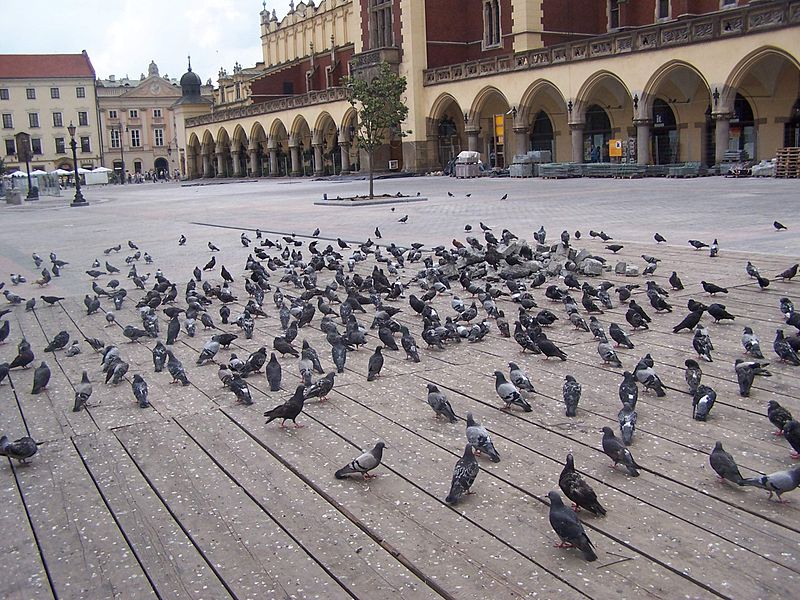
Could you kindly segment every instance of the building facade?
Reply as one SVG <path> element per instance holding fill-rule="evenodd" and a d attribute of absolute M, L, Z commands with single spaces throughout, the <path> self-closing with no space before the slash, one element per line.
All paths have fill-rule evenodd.
<path fill-rule="evenodd" d="M 401 129 L 412 132 L 401 139 L 388 139 L 375 167 L 421 172 L 440 168 L 462 149 L 477 150 L 488 165 L 503 167 L 528 150 L 549 150 L 556 161 L 622 160 L 642 164 L 700 163 L 711 166 L 730 156 L 753 160 L 773 157 L 778 148 L 800 144 L 800 0 L 476 0 L 324 0 L 318 4 L 299 2 L 281 22 L 266 10 L 261 13 L 264 73 L 249 80 L 247 99 L 186 121 L 187 171 L 190 177 L 340 173 L 357 169 L 358 157 L 352 138 L 355 115 L 340 84 L 342 76 L 368 74 L 378 63 L 387 63 L 407 79 L 406 103 L 411 111 Z"/>
<path fill-rule="evenodd" d="M 19 160 L 14 136 L 22 131 L 30 134 L 32 155 L 31 170 L 51 171 L 57 168 L 72 170 L 73 162 L 67 126 L 72 122 L 76 128 L 78 166 L 89 169 L 102 165 L 102 152 L 95 87 L 96 75 L 86 51 L 80 54 L 0 55 L 0 112 L 2 116 L 2 153 L 7 171 L 26 170 L 25 162 Z"/>
<path fill-rule="evenodd" d="M 185 173 L 185 154 L 181 153 L 182 145 L 176 136 L 179 130 L 173 105 L 182 97 L 181 88 L 177 80 L 161 76 L 156 62 L 150 62 L 147 74 L 134 81 L 124 78 L 111 77 L 97 81 L 97 95 L 104 162 L 104 166 L 113 170 L 118 179 L 124 171 L 128 177 L 146 173 L 175 175 L 175 171 Z M 212 86 L 202 86 L 201 92 L 210 103 Z"/>

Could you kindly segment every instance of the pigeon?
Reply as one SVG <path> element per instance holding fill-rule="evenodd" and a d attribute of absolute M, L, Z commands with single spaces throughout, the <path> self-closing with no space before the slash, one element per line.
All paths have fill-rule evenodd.
<path fill-rule="evenodd" d="M 708 386 L 701 384 L 698 387 L 693 396 L 693 410 L 692 415 L 693 419 L 700 421 L 706 421 L 715 402 L 717 394 L 713 389 Z"/>
<path fill-rule="evenodd" d="M 511 383 L 517 387 L 522 392 L 535 393 L 536 391 L 527 374 L 514 362 L 509 362 L 508 365 L 510 372 L 509 376 Z"/>
<path fill-rule="evenodd" d="M 232 377 L 228 384 L 229 389 L 234 392 L 237 398 L 237 401 L 247 406 L 252 405 L 253 403 L 251 392 L 245 380 L 238 376 Z"/>
<path fill-rule="evenodd" d="M 407 223 L 409 215 L 407 214 L 405 215 L 399 219 L 398 220 L 399 223 Z"/>
<path fill-rule="evenodd" d="M 210 251 L 215 252 L 215 251 L 219 251 L 219 248 L 211 242 L 209 241 L 207 244 L 208 247 Z"/>
<path fill-rule="evenodd" d="M 157 373 L 162 371 L 167 359 L 167 350 L 163 343 L 159 339 L 152 351 L 152 354 L 155 372 Z"/>
<path fill-rule="evenodd" d="M 667 241 L 660 233 L 656 232 L 654 235 L 654 240 L 658 243 L 666 242 Z"/>
<path fill-rule="evenodd" d="M 184 236 L 186 235 L 181 234 L 178 241 L 179 246 L 183 246 L 186 244 L 187 238 Z"/>
<path fill-rule="evenodd" d="M 31 437 L 27 436 L 21 438 L 11 443 L 7 436 L 3 435 L 0 439 L 0 456 L 4 456 L 15 459 L 19 462 L 24 463 L 30 458 L 36 454 L 38 450 L 38 445 Z"/>
<path fill-rule="evenodd" d="M 795 452 L 791 454 L 791 458 L 796 459 L 800 458 L 800 423 L 794 420 L 789 420 L 784 426 L 783 431 L 784 437 L 792 447 Z"/>
<path fill-rule="evenodd" d="M 779 231 L 783 230 L 787 230 L 787 227 L 778 221 L 776 219 L 773 223 L 773 227 L 777 230 Z"/>
<path fill-rule="evenodd" d="M 175 383 L 180 381 L 183 386 L 188 386 L 190 382 L 187 377 L 183 366 L 180 360 L 177 359 L 171 350 L 167 350 L 167 369 L 173 379 L 170 383 Z"/>
<path fill-rule="evenodd" d="M 281 388 L 282 369 L 280 364 L 278 361 L 274 352 L 272 352 L 269 361 L 265 366 L 266 377 L 270 387 L 270 391 L 279 391 Z"/>
<path fill-rule="evenodd" d="M 149 333 L 145 330 L 137 328 L 131 325 L 127 325 L 123 330 L 122 334 L 132 342 L 136 341 L 142 337 L 149 337 Z"/>
<path fill-rule="evenodd" d="M 709 248 L 709 253 L 712 258 L 720 256 L 719 255 L 719 246 L 717 238 L 714 238 L 713 242 L 712 243 Z"/>
<path fill-rule="evenodd" d="M 514 384 L 506 380 L 504 374 L 500 371 L 495 371 L 495 388 L 498 395 L 505 404 L 502 410 L 509 410 L 513 404 L 520 407 L 526 412 L 531 412 L 533 407 L 523 398 Z"/>
<path fill-rule="evenodd" d="M 65 350 L 65 357 L 72 357 L 77 355 L 81 353 L 81 348 L 78 340 L 73 340 L 71 345 Z"/>
<path fill-rule="evenodd" d="M 800 358 L 795 350 L 791 346 L 784 336 L 783 330 L 777 328 L 776 333 L 776 338 L 773 345 L 774 351 L 779 357 L 781 361 L 794 366 L 800 366 Z"/>
<path fill-rule="evenodd" d="M 9 370 L 16 368 L 27 368 L 34 359 L 35 357 L 28 342 L 24 338 L 18 345 L 18 353 L 17 355 L 8 366 Z"/>
<path fill-rule="evenodd" d="M 332 371 L 320 378 L 305 390 L 305 399 L 307 400 L 313 397 L 318 397 L 321 403 L 327 401 L 327 396 L 332 390 L 336 373 Z"/>
<path fill-rule="evenodd" d="M 621 244 L 609 244 L 611 245 L 606 245 L 605 248 L 611 251 L 615 254 L 619 251 L 625 247 Z"/>
<path fill-rule="evenodd" d="M 296 423 L 296 419 L 303 410 L 305 386 L 300 383 L 297 387 L 292 397 L 284 403 L 264 413 L 264 416 L 268 418 L 265 425 L 276 419 L 281 419 L 282 421 L 279 427 L 284 428 L 286 420 L 291 420 L 294 424 L 295 428 L 305 427 Z"/>
<path fill-rule="evenodd" d="M 9 364 L 7 363 L 0 363 L 0 383 L 8 376 L 9 370 Z"/>
<path fill-rule="evenodd" d="M 463 455 L 456 463 L 453 473 L 450 490 L 444 502 L 452 505 L 460 501 L 464 494 L 471 494 L 470 489 L 476 478 L 480 469 L 479 465 L 473 453 L 473 447 L 469 442 L 465 446 Z"/>
<path fill-rule="evenodd" d="M 662 397 L 666 396 L 663 384 L 658 376 L 655 372 L 654 368 L 648 364 L 644 359 L 638 363 L 634 370 L 634 375 L 637 381 L 643 385 L 647 389 L 653 389 L 656 393 L 657 397 Z"/>
<path fill-rule="evenodd" d="M 706 308 L 708 314 L 714 318 L 714 322 L 718 323 L 723 320 L 734 320 L 736 317 L 727 312 L 725 305 L 717 303 L 713 303 Z"/>
<path fill-rule="evenodd" d="M 429 383 L 428 382 L 427 387 L 428 392 L 427 397 L 427 402 L 434 411 L 437 419 L 441 416 L 447 418 L 450 423 L 455 423 L 457 418 L 445 394 L 442 393 L 436 385 Z"/>
<path fill-rule="evenodd" d="M 760 347 L 760 343 L 758 337 L 756 336 L 751 328 L 746 326 L 743 331 L 742 340 L 741 338 L 742 344 L 745 350 L 745 353 L 757 359 L 763 359 L 764 357 Z"/>
<path fill-rule="evenodd" d="M 87 403 L 93 391 L 91 382 L 89 380 L 87 371 L 83 369 L 81 381 L 75 386 L 75 399 L 72 411 L 75 412 L 79 412 Z"/>
<path fill-rule="evenodd" d="M 401 340 L 401 344 L 406 354 L 406 359 L 410 359 L 417 363 L 421 362 L 416 342 L 406 326 L 401 326 L 400 330 L 402 335 Z"/>
<path fill-rule="evenodd" d="M 793 420 L 792 414 L 775 400 L 770 400 L 768 404 L 767 414 L 769 421 L 778 429 L 773 435 L 783 435 L 783 429 L 787 422 Z"/>
<path fill-rule="evenodd" d="M 384 364 L 384 358 L 381 352 L 383 346 L 377 345 L 374 352 L 370 357 L 368 363 L 368 370 L 367 381 L 374 381 L 375 378 L 379 376 Z"/>
<path fill-rule="evenodd" d="M 609 327 L 609 333 L 612 339 L 615 341 L 617 346 L 623 346 L 629 349 L 633 349 L 634 345 L 625 331 L 616 323 L 611 323 Z"/>
<path fill-rule="evenodd" d="M 39 367 L 36 368 L 34 372 L 33 384 L 31 393 L 35 395 L 46 389 L 51 376 L 51 372 L 46 362 L 42 361 Z"/>
<path fill-rule="evenodd" d="M 742 485 L 749 485 L 766 489 L 769 493 L 768 499 L 772 498 L 773 494 L 777 495 L 778 502 L 788 502 L 782 499 L 782 494 L 796 489 L 800 484 L 800 466 L 795 468 L 757 477 L 745 479 Z"/>
<path fill-rule="evenodd" d="M 500 455 L 496 450 L 487 431 L 484 426 L 474 420 L 472 413 L 468 412 L 466 418 L 466 436 L 468 443 L 474 447 L 476 453 L 479 454 L 485 453 L 494 463 L 500 462 Z"/>
<path fill-rule="evenodd" d="M 694 250 L 700 250 L 700 249 L 709 247 L 708 244 L 698 240 L 689 240 L 688 243 L 696 249 Z"/>
<path fill-rule="evenodd" d="M 214 358 L 219 350 L 220 348 L 220 343 L 213 338 L 204 344 L 204 346 L 196 362 L 199 367 L 207 362 L 214 362 Z"/>
<path fill-rule="evenodd" d="M 63 349 L 69 341 L 70 337 L 67 331 L 62 330 L 55 336 L 47 346 L 44 351 L 47 352 L 54 352 L 57 350 Z"/>
<path fill-rule="evenodd" d="M 628 402 L 625 402 L 622 409 L 618 412 L 618 421 L 623 442 L 627 446 L 631 444 L 635 430 L 638 414 Z"/>
<path fill-rule="evenodd" d="M 707 329 L 698 326 L 695 330 L 695 334 L 692 342 L 693 346 L 699 357 L 708 362 L 714 362 L 710 352 L 714 349 L 709 333 Z"/>
<path fill-rule="evenodd" d="M 549 491 L 548 496 L 550 501 L 549 516 L 550 524 L 561 541 L 557 547 L 575 547 L 582 551 L 584 559 L 590 562 L 598 560 L 594 548 L 576 514 L 564 505 L 559 493 L 555 491 Z"/>
<path fill-rule="evenodd" d="M 212 270 L 215 266 L 216 264 L 216 260 L 215 256 L 211 256 L 213 257 L 206 263 L 202 270 L 204 271 L 208 271 Z"/>
<path fill-rule="evenodd" d="M 684 286 L 681 280 L 676 271 L 673 271 L 668 280 L 669 283 L 673 290 L 683 290 Z"/>
<path fill-rule="evenodd" d="M 603 360 L 604 364 L 609 364 L 614 367 L 621 368 L 623 366 L 619 358 L 610 343 L 604 338 L 598 342 L 597 351 L 600 356 Z"/>
<path fill-rule="evenodd" d="M 565 413 L 567 417 L 575 417 L 578 405 L 581 397 L 582 387 L 580 383 L 571 375 L 565 375 L 565 381 L 562 387 L 563 399 L 566 409 Z"/>
<path fill-rule="evenodd" d="M 731 454 L 724 450 L 721 442 L 717 441 L 712 451 L 709 456 L 709 461 L 712 468 L 717 474 L 720 482 L 727 480 L 740 486 L 743 486 L 743 478 Z"/>
<path fill-rule="evenodd" d="M 700 383 L 702 376 L 702 372 L 699 364 L 693 359 L 687 359 L 684 364 L 686 368 L 684 374 L 687 385 L 691 394 L 694 395 Z"/>
<path fill-rule="evenodd" d="M 625 371 L 623 374 L 623 379 L 619 386 L 618 392 L 620 400 L 623 404 L 628 403 L 633 408 L 635 408 L 638 400 L 638 386 L 634 375 L 629 371 Z"/>
<path fill-rule="evenodd" d="M 778 274 L 775 278 L 779 278 L 783 280 L 790 280 L 796 276 L 798 271 L 800 264 L 796 263 L 795 264 Z"/>
<path fill-rule="evenodd" d="M 139 408 L 146 408 L 150 405 L 147 397 L 148 395 L 148 385 L 140 374 L 135 374 L 131 384 L 134 396 L 138 403 Z"/>
<path fill-rule="evenodd" d="M 4 342 L 10 333 L 10 323 L 8 320 L 4 320 L 0 326 L 0 343 Z"/>
<path fill-rule="evenodd" d="M 722 293 L 726 294 L 728 293 L 728 289 L 720 286 L 712 282 L 701 281 L 701 285 L 706 292 L 712 296 L 718 293 Z"/>
<path fill-rule="evenodd" d="M 570 499 L 574 504 L 574 508 L 576 512 L 583 508 L 591 512 L 596 516 L 606 516 L 606 509 L 600 504 L 594 491 L 589 485 L 574 468 L 574 461 L 572 453 L 568 453 L 566 459 L 566 463 L 559 477 L 559 486 L 566 497 Z"/>
<path fill-rule="evenodd" d="M 381 464 L 382 456 L 385 446 L 385 442 L 379 441 L 370 451 L 363 453 L 347 465 L 336 471 L 334 475 L 337 479 L 342 479 L 352 474 L 362 474 L 364 479 L 376 477 L 375 475 L 371 475 L 369 472 L 377 467 Z"/>
<path fill-rule="evenodd" d="M 603 434 L 602 443 L 602 447 L 605 454 L 611 458 L 613 462 L 612 468 L 616 468 L 617 464 L 621 463 L 626 467 L 628 474 L 634 477 L 638 477 L 639 473 L 637 469 L 641 468 L 635 461 L 632 455 L 625 445 L 616 438 L 612 430 L 607 426 L 602 429 Z"/>
<path fill-rule="evenodd" d="M 295 348 L 281 336 L 276 336 L 273 341 L 273 348 L 279 352 L 283 356 L 289 354 L 295 358 L 299 358 L 299 354 Z"/>

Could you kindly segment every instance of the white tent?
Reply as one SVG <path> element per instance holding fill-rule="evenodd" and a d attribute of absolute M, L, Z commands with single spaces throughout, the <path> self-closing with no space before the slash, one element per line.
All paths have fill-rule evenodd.
<path fill-rule="evenodd" d="M 64 176 L 71 175 L 72 171 L 65 170 L 60 168 L 50 172 L 50 174 L 54 174 L 60 176 Z"/>
<path fill-rule="evenodd" d="M 81 174 L 85 174 L 93 172 L 91 170 L 80 167 L 78 167 L 78 173 Z"/>
<path fill-rule="evenodd" d="M 107 168 L 103 166 L 100 166 L 92 170 L 93 173 L 109 173 L 113 171 L 112 169 Z"/>
<path fill-rule="evenodd" d="M 49 174 L 45 171 L 38 169 L 37 169 L 29 173 L 33 176 L 46 175 Z"/>

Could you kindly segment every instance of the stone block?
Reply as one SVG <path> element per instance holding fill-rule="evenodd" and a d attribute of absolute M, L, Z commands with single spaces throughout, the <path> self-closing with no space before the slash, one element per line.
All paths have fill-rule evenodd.
<path fill-rule="evenodd" d="M 628 265 L 626 268 L 625 275 L 628 277 L 636 277 L 640 274 L 638 266 L 634 265 Z"/>
<path fill-rule="evenodd" d="M 627 266 L 627 262 L 621 261 L 616 264 L 616 265 L 614 270 L 616 274 L 623 275 L 626 273 Z"/>
<path fill-rule="evenodd" d="M 601 262 L 591 258 L 589 258 L 584 261 L 583 266 L 583 271 L 585 275 L 590 276 L 597 276 L 603 274 L 603 265 Z"/>

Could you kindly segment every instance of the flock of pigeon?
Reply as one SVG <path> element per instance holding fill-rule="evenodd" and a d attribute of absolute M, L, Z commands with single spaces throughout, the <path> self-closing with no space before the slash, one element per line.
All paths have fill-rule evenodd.
<path fill-rule="evenodd" d="M 369 382 L 381 377 L 385 352 L 404 351 L 407 360 L 419 362 L 425 358 L 409 323 L 416 322 L 427 352 L 440 352 L 458 343 L 480 343 L 489 335 L 512 339 L 520 356 L 533 354 L 566 362 L 568 355 L 546 333 L 560 318 L 594 338 L 603 364 L 623 370 L 619 384 L 619 438 L 609 426 L 602 429 L 601 449 L 632 478 L 641 470 L 631 451 L 638 418 L 636 407 L 641 389 L 662 398 L 667 392 L 649 352 L 630 370 L 625 370 L 614 347 L 635 348 L 626 327 L 612 321 L 607 330 L 597 317 L 617 305 L 626 306 L 625 319 L 631 330 L 647 330 L 654 319 L 667 319 L 673 311 L 668 292 L 651 279 L 644 284 L 590 283 L 590 265 L 604 267 L 608 259 L 573 247 L 582 234 L 563 231 L 556 243 L 549 243 L 544 227 L 533 233 L 535 244 L 529 245 L 505 228 L 498 239 L 490 226 L 480 223 L 482 241 L 466 225 L 467 238 L 433 248 L 341 240 L 320 247 L 318 228 L 307 242 L 293 234 L 272 241 L 255 230 L 255 241 L 242 232 L 238 241 L 249 251 L 240 281 L 216 259 L 221 248 L 208 241 L 209 262 L 173 282 L 158 268 L 151 281 L 136 268 L 154 260 L 128 240 L 127 277 L 109 260 L 122 249 L 122 244 L 104 250 L 104 264 L 97 260 L 85 271 L 92 291 L 83 298 L 87 315 L 100 314 L 130 342 L 156 340 L 152 350 L 154 372 L 168 371 L 172 383 L 190 386 L 189 376 L 175 349 L 178 338 L 210 332 L 194 362 L 196 368 L 215 363 L 221 383 L 245 406 L 255 403 L 247 379 L 264 372 L 271 392 L 281 391 L 287 355 L 295 362 L 300 381 L 289 399 L 264 413 L 266 423 L 291 421 L 296 428 L 305 403 L 313 397 L 325 403 L 350 355 L 377 338 L 364 375 Z M 674 334 L 689 330 L 697 357 L 685 360 L 685 380 L 692 399 L 692 418 L 702 421 L 709 419 L 718 393 L 702 379 L 701 362 L 713 362 L 714 344 L 702 318 L 706 313 L 717 323 L 737 318 L 717 299 L 729 291 L 713 282 L 701 281 L 710 303 L 689 299 L 688 312 L 673 328 Z M 598 558 L 576 512 L 583 508 L 599 518 L 607 514 L 590 485 L 576 470 L 571 452 L 559 477 L 559 487 L 575 507 L 568 508 L 557 491 L 549 491 L 550 523 L 564 546 L 577 547 L 588 562 Z M 479 457 L 501 462 L 488 430 L 467 413 L 465 450 L 455 465 L 446 502 L 455 505 L 469 493 L 480 472 Z M 780 497 L 800 485 L 800 467 L 743 479 L 733 457 L 717 441 L 709 462 L 720 478 L 741 486 L 756 486 Z M 145 373 L 130 373 L 123 346 L 96 338 L 83 339 L 100 357 L 105 385 L 129 384 L 138 407 L 149 407 Z M 533 411 L 529 399 L 537 392 L 530 377 L 516 361 L 494 371 L 495 389 L 504 410 Z M 743 358 L 736 359 L 734 368 L 741 396 L 749 396 L 755 377 L 772 375 L 752 327 L 743 327 Z M 279 318 L 282 334 L 245 357 L 232 352 L 226 361 L 219 355 L 241 336 L 249 340 L 258 334 L 255 322 L 271 313 Z M 358 475 L 366 479 L 381 462 L 385 444 L 381 441 L 334 473 L 337 479 Z M 769 405 L 768 417 L 800 457 L 800 423 L 774 399 Z M 799 366 L 800 337 L 777 329 L 773 352 L 784 365 Z M 37 443 L 28 436 L 12 441 L 0 437 L 0 454 L 25 462 L 37 452 Z M 0 365 L 0 383 L 15 369 L 27 369 L 36 359 L 32 346 L 23 337 L 13 359 Z M 438 385 L 427 384 L 427 404 L 450 424 L 459 421 L 451 404 Z M 306 340 L 294 345 L 303 328 L 314 326 L 324 333 L 333 369 L 326 373 L 319 352 Z M 35 252 L 32 258 L 42 277 L 33 282 L 44 288 L 69 265 L 51 252 L 49 269 Z M 568 373 L 562 385 L 566 417 L 576 417 L 583 386 Z M 81 353 L 83 344 L 64 330 L 55 335 L 43 352 L 62 352 L 68 357 Z M 73 412 L 91 407 L 92 382 L 86 369 L 75 389 Z M 0 318 L 18 307 L 37 311 L 37 299 L 2 290 L 9 306 L 1 311 Z M 44 359 L 33 371 L 32 394 L 46 390 L 52 373 Z M 800 331 L 800 315 L 789 298 L 782 298 L 779 307 L 787 325 Z M 117 322 L 126 303 L 134 303 L 140 322 L 125 325 Z M 770 282 L 750 261 L 744 271 L 764 289 Z M 720 244 L 689 240 L 690 246 L 718 257 Z M 661 260 L 644 254 L 644 276 L 654 273 Z M 790 282 L 799 271 L 796 263 L 775 277 Z M 684 289 L 679 275 L 674 271 L 668 280 L 672 290 Z M 10 336 L 10 322 L 0 323 L 0 344 Z M 42 303 L 54 306 L 65 298 L 40 294 Z M 508 322 L 503 308 L 515 305 L 518 313 Z M 562 307 L 561 314 L 539 306 L 539 301 Z M 589 233 L 607 243 L 613 239 L 603 231 Z M 13 287 L 26 282 L 24 275 L 12 274 Z M 624 246 L 610 243 L 605 248 L 616 255 Z M 437 300 L 442 297 L 449 298 L 449 311 Z M 645 298 L 652 311 L 638 303 L 636 297 Z M 182 235 L 177 243 L 184 247 L 188 239 Z M 656 232 L 657 245 L 667 240 Z M 102 287 L 99 277 L 111 277 Z M 358 317 L 369 314 L 370 324 Z M 122 285 L 131 282 L 131 293 Z"/>

